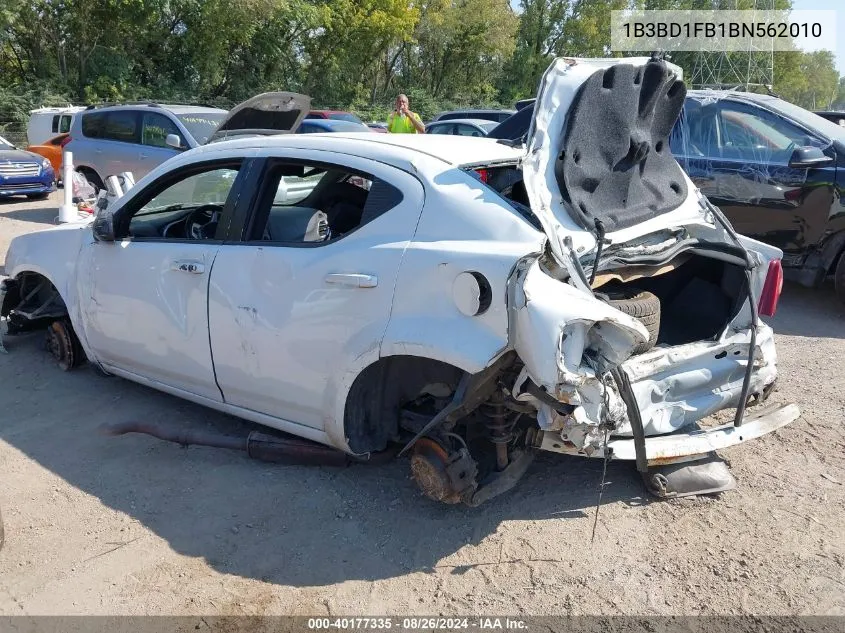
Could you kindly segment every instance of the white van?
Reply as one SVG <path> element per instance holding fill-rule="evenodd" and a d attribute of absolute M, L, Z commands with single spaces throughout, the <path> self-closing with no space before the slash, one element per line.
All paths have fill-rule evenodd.
<path fill-rule="evenodd" d="M 69 132 L 75 114 L 85 108 L 80 106 L 68 106 L 66 107 L 44 107 L 30 111 L 30 117 L 27 127 L 27 137 L 29 145 L 39 145 L 59 134 Z"/>

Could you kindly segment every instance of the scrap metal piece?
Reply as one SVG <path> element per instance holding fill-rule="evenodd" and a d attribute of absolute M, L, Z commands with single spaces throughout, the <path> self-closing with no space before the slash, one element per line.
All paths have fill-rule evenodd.
<path fill-rule="evenodd" d="M 725 462 L 713 452 L 705 459 L 700 461 L 649 467 L 647 472 L 642 473 L 643 480 L 649 492 L 658 498 L 666 499 L 697 495 L 714 494 L 734 489 L 736 482 Z"/>

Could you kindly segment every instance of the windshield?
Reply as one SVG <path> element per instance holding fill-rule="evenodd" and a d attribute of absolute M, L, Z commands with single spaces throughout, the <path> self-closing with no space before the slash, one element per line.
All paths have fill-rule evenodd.
<path fill-rule="evenodd" d="M 494 121 L 488 122 L 479 122 L 476 124 L 484 130 L 486 134 L 490 132 L 497 127 L 498 127 L 499 123 Z"/>
<path fill-rule="evenodd" d="M 9 150 L 14 149 L 14 145 L 10 142 L 5 139 L 1 136 L 0 137 L 0 150 Z"/>
<path fill-rule="evenodd" d="M 798 106 L 780 99 L 774 99 L 765 103 L 768 106 L 799 122 L 809 129 L 817 131 L 829 139 L 845 142 L 845 128 L 823 118 L 813 113 Z"/>
<path fill-rule="evenodd" d="M 206 111 L 204 112 L 197 112 L 178 114 L 176 116 L 199 145 L 204 144 L 213 133 L 221 122 L 226 116 L 226 112 Z"/>
<path fill-rule="evenodd" d="M 356 123 L 363 124 L 363 123 L 358 117 L 353 114 L 346 112 L 333 112 L 328 114 L 329 119 L 336 120 L 347 121 Z"/>

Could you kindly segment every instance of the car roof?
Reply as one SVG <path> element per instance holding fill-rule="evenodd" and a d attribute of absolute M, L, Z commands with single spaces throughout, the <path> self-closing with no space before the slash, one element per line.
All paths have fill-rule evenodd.
<path fill-rule="evenodd" d="M 365 131 L 364 128 L 370 129 L 365 124 L 352 121 L 336 119 L 305 119 L 300 123 L 299 127 L 306 126 L 310 126 L 330 131 L 346 131 L 350 132 L 356 130 Z"/>
<path fill-rule="evenodd" d="M 736 90 L 701 89 L 687 90 L 687 97 L 698 99 L 727 99 L 725 98 L 762 103 L 769 103 L 781 100 L 777 96 Z"/>
<path fill-rule="evenodd" d="M 453 119 L 433 121 L 428 125 L 443 125 L 460 123 L 481 126 L 489 126 L 490 124 L 497 125 L 497 121 L 492 121 L 485 119 L 463 118 Z"/>
<path fill-rule="evenodd" d="M 228 111 L 226 110 L 209 106 L 173 104 L 115 104 L 106 106 L 94 106 L 85 109 L 85 113 L 117 111 L 128 109 L 137 110 L 148 110 L 152 111 L 161 110 L 166 110 L 176 115 L 184 114 L 216 112 L 224 114 Z"/>
<path fill-rule="evenodd" d="M 413 134 L 376 134 L 369 132 L 351 133 L 342 132 L 331 134 L 291 134 L 259 137 L 255 136 L 218 142 L 187 153 L 202 152 L 205 159 L 209 153 L 222 153 L 234 149 L 294 148 L 341 152 L 374 159 L 390 159 L 412 161 L 419 156 L 428 156 L 450 165 L 456 166 L 518 161 L 523 155 L 520 149 L 483 137 Z"/>
<path fill-rule="evenodd" d="M 516 110 L 501 108 L 503 109 L 490 108 L 492 109 L 459 109 L 441 112 L 440 115 L 460 112 L 463 113 L 512 113 Z"/>

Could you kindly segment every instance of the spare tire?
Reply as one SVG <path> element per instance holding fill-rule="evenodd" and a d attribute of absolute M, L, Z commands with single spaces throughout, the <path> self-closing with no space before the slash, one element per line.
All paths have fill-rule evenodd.
<path fill-rule="evenodd" d="M 659 298 L 651 292 L 633 288 L 606 293 L 609 304 L 622 312 L 639 320 L 645 327 L 649 334 L 649 339 L 635 348 L 632 354 L 640 354 L 649 350 L 655 345 L 659 333 L 661 308 Z"/>

